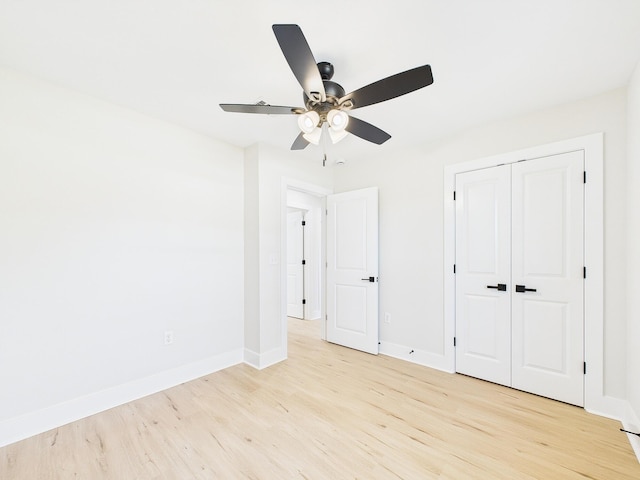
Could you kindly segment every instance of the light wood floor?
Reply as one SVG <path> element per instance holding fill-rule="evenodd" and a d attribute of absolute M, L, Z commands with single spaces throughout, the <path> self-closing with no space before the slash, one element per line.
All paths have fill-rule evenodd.
<path fill-rule="evenodd" d="M 319 323 L 291 319 L 290 326 L 289 360 L 261 371 L 239 365 L 0 449 L 0 479 L 42 480 L 49 479 L 348 479 L 545 479 L 567 479 L 640 480 L 640 466 L 617 422 L 587 414 L 585 410 L 466 377 L 443 373 L 383 356 L 372 356 L 319 341 Z"/>

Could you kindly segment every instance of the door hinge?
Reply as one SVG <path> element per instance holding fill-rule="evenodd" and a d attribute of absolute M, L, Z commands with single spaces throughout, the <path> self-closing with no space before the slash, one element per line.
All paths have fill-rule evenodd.
<path fill-rule="evenodd" d="M 584 265 L 583 270 L 583 278 L 586 279 L 587 277 L 586 265 L 585 267 Z"/>
<path fill-rule="evenodd" d="M 453 199 L 455 202 L 456 198 L 456 191 L 453 191 Z"/>
<path fill-rule="evenodd" d="M 306 261 L 304 258 L 302 261 L 302 265 L 306 265 Z"/>
<path fill-rule="evenodd" d="M 302 302 L 303 305 L 307 304 L 306 303 L 306 299 L 303 299 Z"/>
<path fill-rule="evenodd" d="M 583 374 L 585 374 L 586 376 L 587 371 L 587 367 L 586 362 L 583 362 Z"/>
<path fill-rule="evenodd" d="M 453 346 L 456 347 L 456 337 L 454 337 L 453 340 Z"/>
<path fill-rule="evenodd" d="M 306 224 L 305 220 L 302 220 L 302 226 L 305 226 Z"/>
<path fill-rule="evenodd" d="M 583 183 L 586 184 L 587 182 L 587 173 L 585 170 L 583 173 Z"/>

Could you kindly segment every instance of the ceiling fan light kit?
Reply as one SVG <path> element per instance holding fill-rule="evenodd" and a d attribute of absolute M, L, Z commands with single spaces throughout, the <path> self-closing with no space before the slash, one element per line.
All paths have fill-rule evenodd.
<path fill-rule="evenodd" d="M 291 150 L 302 150 L 310 143 L 318 145 L 325 122 L 332 143 L 337 143 L 350 133 L 372 143 L 382 144 L 392 136 L 377 127 L 346 113 L 355 109 L 392 99 L 427 86 L 434 83 L 430 65 L 424 65 L 377 81 L 347 94 L 342 86 L 331 80 L 335 69 L 329 61 L 317 63 L 299 26 L 294 24 L 275 24 L 272 28 L 281 49 L 294 75 L 303 89 L 303 98 L 305 107 L 274 106 L 263 103 L 253 105 L 237 104 L 219 104 L 223 110 L 229 112 L 269 114 L 291 114 L 298 115 L 298 125 L 301 131 L 291 146 Z"/>

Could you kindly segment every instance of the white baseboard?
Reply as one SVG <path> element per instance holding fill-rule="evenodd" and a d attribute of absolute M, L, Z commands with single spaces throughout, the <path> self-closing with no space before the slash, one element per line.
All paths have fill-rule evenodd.
<path fill-rule="evenodd" d="M 243 362 L 242 348 L 228 352 L 120 385 L 32 412 L 0 422 L 0 447 L 10 444 L 121 405 L 212 373 Z"/>
<path fill-rule="evenodd" d="M 624 429 L 634 432 L 640 432 L 640 412 L 635 412 L 631 406 L 627 401 L 627 409 L 624 418 L 622 422 Z M 627 436 L 639 462 L 640 462 L 640 438 L 636 435 L 627 434 Z"/>
<path fill-rule="evenodd" d="M 260 354 L 248 349 L 244 349 L 244 362 L 256 369 L 261 370 L 282 361 L 286 360 L 287 356 L 280 348 L 276 348 L 264 353 Z"/>
<path fill-rule="evenodd" d="M 588 412 L 600 416 L 620 421 L 624 418 L 627 407 L 627 403 L 625 400 L 605 395 L 590 395 L 589 392 L 585 392 L 585 404 L 584 409 Z"/>
<path fill-rule="evenodd" d="M 454 373 L 451 368 L 449 360 L 445 356 L 422 350 L 416 350 L 409 347 L 388 342 L 381 341 L 379 345 L 379 353 L 385 355 L 396 358 L 427 367 L 443 371 L 450 373 Z"/>
<path fill-rule="evenodd" d="M 251 350 L 245 348 L 244 351 L 244 363 L 254 368 L 259 370 L 260 368 L 260 355 L 257 353 Z"/>

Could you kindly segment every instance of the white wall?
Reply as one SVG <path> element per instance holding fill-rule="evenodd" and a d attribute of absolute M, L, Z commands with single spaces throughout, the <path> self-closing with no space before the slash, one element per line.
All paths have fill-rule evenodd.
<path fill-rule="evenodd" d="M 245 149 L 244 156 L 244 299 L 244 345 L 245 351 L 244 360 L 253 365 L 259 360 L 250 358 L 259 355 L 260 349 L 260 284 L 259 267 L 260 263 L 259 206 L 259 149 L 257 144 Z"/>
<path fill-rule="evenodd" d="M 286 284 L 286 219 L 287 185 L 315 185 L 321 189 L 330 190 L 333 180 L 333 168 L 323 167 L 320 152 L 316 161 L 297 152 L 278 149 L 261 143 L 248 149 L 245 155 L 245 173 L 251 176 L 252 180 L 245 183 L 246 187 L 254 190 L 245 192 L 245 198 L 252 197 L 251 210 L 257 209 L 258 215 L 251 212 L 251 218 L 245 221 L 245 242 L 250 243 L 256 247 L 257 260 L 246 263 L 245 278 L 259 278 L 259 285 L 245 289 L 245 305 L 259 305 L 255 315 L 245 321 L 245 335 L 255 341 L 245 349 L 245 361 L 257 368 L 264 368 L 286 358 L 287 352 L 286 325 L 286 301 L 284 288 Z"/>
<path fill-rule="evenodd" d="M 0 70 L 0 371 L 0 445 L 241 361 L 243 341 L 243 151 L 184 129 L 7 70 Z M 164 330 L 174 331 L 174 344 L 163 345 Z"/>
<path fill-rule="evenodd" d="M 391 313 L 391 324 L 380 324 L 381 342 L 402 346 L 418 352 L 442 354 L 444 345 L 443 298 L 443 166 L 540 145 L 602 131 L 605 137 L 605 394 L 621 399 L 625 398 L 626 368 L 625 280 L 626 266 L 625 248 L 626 148 L 625 115 L 626 91 L 621 89 L 592 98 L 519 117 L 484 125 L 456 134 L 432 144 L 395 154 L 390 158 L 381 155 L 351 160 L 335 174 L 335 188 L 337 192 L 370 186 L 380 186 L 380 311 Z"/>
<path fill-rule="evenodd" d="M 628 153 L 627 162 L 627 180 L 628 214 L 626 219 L 627 229 L 627 333 L 627 398 L 631 408 L 635 431 L 640 431 L 640 281 L 640 110 L 640 62 L 636 68 L 629 84 L 627 110 L 628 117 L 627 136 Z M 636 438 L 636 452 L 640 458 L 640 441 Z"/>

